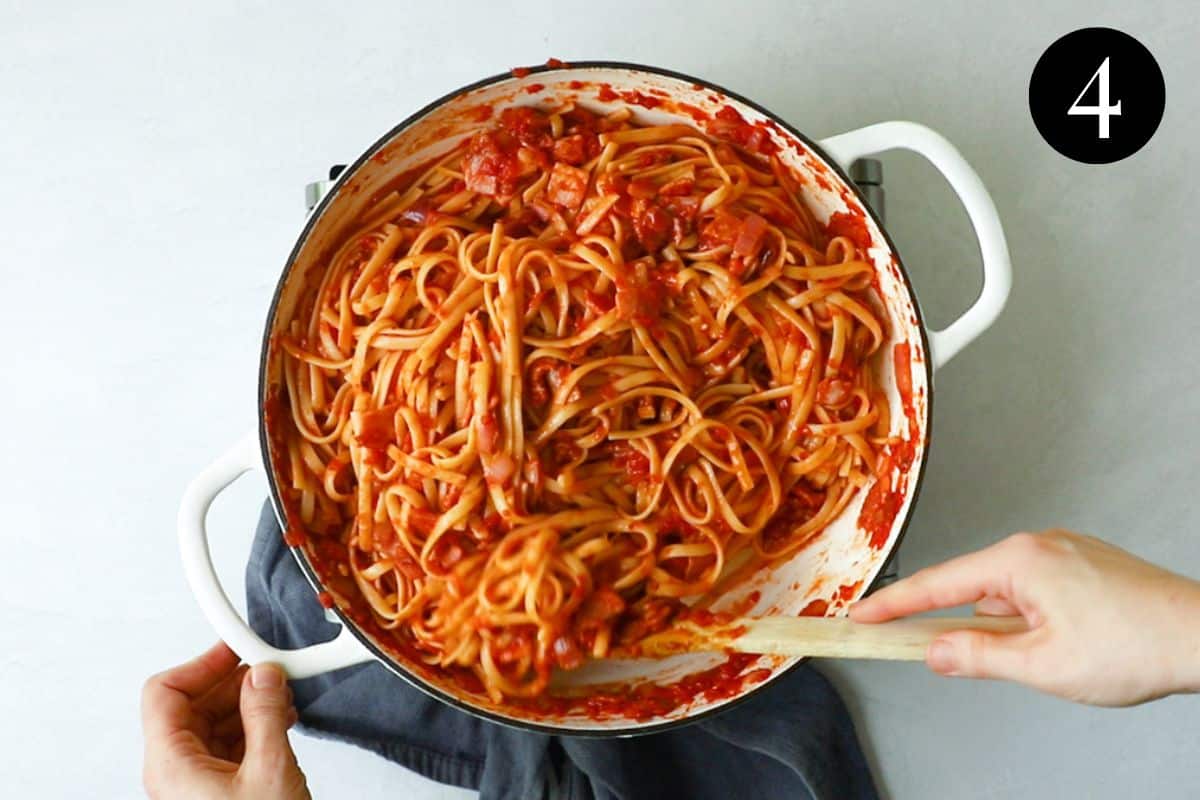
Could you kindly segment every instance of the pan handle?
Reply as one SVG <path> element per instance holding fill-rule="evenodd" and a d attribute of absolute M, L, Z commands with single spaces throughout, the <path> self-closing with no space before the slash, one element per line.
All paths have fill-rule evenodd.
<path fill-rule="evenodd" d="M 976 173 L 953 145 L 938 133 L 922 125 L 906 121 L 888 121 L 853 130 L 821 141 L 820 146 L 845 170 L 858 158 L 894 149 L 906 149 L 921 155 L 939 170 L 963 203 L 976 234 L 983 262 L 983 285 L 977 300 L 959 318 L 941 331 L 929 331 L 932 367 L 939 368 L 993 324 L 1003 308 L 1011 291 L 1012 275 L 1010 258 L 998 213 L 990 196 Z"/>
<path fill-rule="evenodd" d="M 260 457 L 257 438 L 252 431 L 201 472 L 187 487 L 178 513 L 178 535 L 185 574 L 203 613 L 220 637 L 247 663 L 273 662 L 279 664 L 291 679 L 304 678 L 371 660 L 373 656 L 345 625 L 334 640 L 295 650 L 280 650 L 264 642 L 242 618 L 227 596 L 211 561 L 206 523 L 207 512 L 214 498 L 237 478 L 257 465 Z"/>

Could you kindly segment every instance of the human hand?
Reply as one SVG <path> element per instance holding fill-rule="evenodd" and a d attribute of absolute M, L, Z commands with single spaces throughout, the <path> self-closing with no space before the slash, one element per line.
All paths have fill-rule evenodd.
<path fill-rule="evenodd" d="M 1103 541 L 1062 530 L 1052 530 L 1039 534 L 1019 533 L 987 548 L 920 571 L 857 603 L 849 612 L 854 621 L 871 623 L 973 602 L 978 615 L 1021 615 L 1031 630 L 1013 635 L 960 630 L 942 635 L 931 644 L 925 660 L 933 671 L 946 675 L 1015 681 L 1077 702 L 1106 706 L 1128 706 L 1179 692 L 1200 692 L 1200 584 L 1155 566 Z"/>
<path fill-rule="evenodd" d="M 160 798 L 286 800 L 311 797 L 288 740 L 287 731 L 296 720 L 291 694 L 282 671 L 276 665 L 239 666 L 237 656 L 223 643 L 219 643 L 198 658 L 149 678 L 143 689 L 142 712 L 145 747 L 143 779 L 147 793 L 156 800 Z"/>

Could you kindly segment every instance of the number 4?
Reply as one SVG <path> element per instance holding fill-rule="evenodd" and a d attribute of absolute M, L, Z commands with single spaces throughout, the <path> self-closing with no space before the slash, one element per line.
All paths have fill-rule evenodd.
<path fill-rule="evenodd" d="M 1098 116 L 1099 132 L 1097 136 L 1101 139 L 1110 139 L 1110 116 L 1121 116 L 1121 101 L 1117 101 L 1115 105 L 1110 104 L 1109 77 L 1109 57 L 1104 60 L 1067 111 L 1068 116 Z M 1097 105 L 1080 105 L 1080 102 L 1089 89 L 1098 79 L 1098 96 Z"/>

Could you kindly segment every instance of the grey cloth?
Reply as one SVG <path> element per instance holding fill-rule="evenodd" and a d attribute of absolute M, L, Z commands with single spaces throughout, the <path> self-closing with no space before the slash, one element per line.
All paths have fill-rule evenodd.
<path fill-rule="evenodd" d="M 292 683 L 302 732 L 358 745 L 436 781 L 480 791 L 482 800 L 527 800 L 546 797 L 592 800 L 787 798 L 791 800 L 875 800 L 877 792 L 845 706 L 829 682 L 808 664 L 803 664 L 735 708 L 687 726 L 661 733 L 626 739 L 593 739 L 532 733 L 481 720 L 428 697 L 374 662 Z M 312 590 L 285 545 L 269 503 L 261 515 L 246 574 L 250 625 L 267 641 L 280 648 L 295 648 L 331 639 L 339 627 L 328 622 Z"/>

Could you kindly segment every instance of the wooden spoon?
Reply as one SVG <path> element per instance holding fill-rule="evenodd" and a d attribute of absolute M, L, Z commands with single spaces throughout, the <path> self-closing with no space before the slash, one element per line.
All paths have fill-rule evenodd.
<path fill-rule="evenodd" d="M 760 618 L 740 618 L 713 628 L 705 628 L 686 621 L 642 640 L 635 645 L 613 654 L 617 657 L 662 657 L 692 651 L 726 651 L 794 656 L 896 660 L 924 660 L 928 646 L 937 636 L 950 631 L 969 629 L 1001 633 L 1017 633 L 1028 629 L 1021 617 L 920 617 L 875 624 L 856 623 L 847 618 L 769 616 Z"/>

